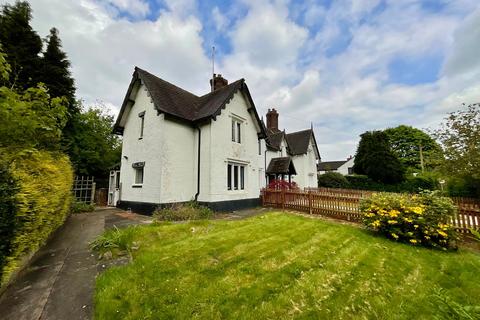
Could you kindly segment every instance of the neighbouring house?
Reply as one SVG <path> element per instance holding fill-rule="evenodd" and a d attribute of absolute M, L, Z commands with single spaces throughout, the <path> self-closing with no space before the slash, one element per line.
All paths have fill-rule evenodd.
<path fill-rule="evenodd" d="M 230 83 L 220 75 L 214 75 L 210 82 L 212 91 L 202 96 L 198 96 L 157 77 L 149 72 L 136 67 L 114 127 L 114 132 L 123 136 L 122 155 L 119 175 L 112 171 L 112 179 L 118 189 L 112 202 L 122 208 L 150 214 L 158 206 L 195 200 L 216 210 L 231 210 L 255 206 L 259 204 L 260 189 L 266 185 L 266 169 L 272 159 L 283 152 L 270 144 L 265 125 L 259 117 L 254 103 L 244 79 Z M 304 168 L 303 160 L 318 152 L 312 130 L 303 137 L 293 136 L 284 140 L 285 148 L 290 141 L 289 152 L 283 155 L 294 161 L 296 172 L 290 164 L 284 174 L 298 174 L 298 182 L 304 183 L 312 170 Z M 276 168 L 272 174 L 278 174 Z"/>
<path fill-rule="evenodd" d="M 294 182 L 300 187 L 317 187 L 317 163 L 320 159 L 320 156 L 314 133 L 313 128 L 296 132 L 289 133 L 279 130 L 278 120 L 279 115 L 275 108 L 269 109 L 266 116 L 267 122 L 265 130 L 267 135 L 266 144 L 266 157 L 265 155 L 266 166 L 267 182 L 277 179 L 288 180 L 290 182 Z"/>
<path fill-rule="evenodd" d="M 318 175 L 319 174 L 323 174 L 329 172 L 336 172 L 340 173 L 344 175 L 348 175 L 353 174 L 354 157 L 350 156 L 347 160 L 339 161 L 333 161 L 319 162 L 317 166 Z"/>

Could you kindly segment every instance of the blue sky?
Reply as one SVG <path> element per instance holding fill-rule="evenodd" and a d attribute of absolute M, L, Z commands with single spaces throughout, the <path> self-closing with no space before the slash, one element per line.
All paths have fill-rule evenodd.
<path fill-rule="evenodd" d="M 480 6 L 478 0 L 326 0 L 322 1 L 254 0 L 227 1 L 161 0 L 32 0 L 34 26 L 43 37 L 51 26 L 57 27 L 70 60 L 79 95 L 87 105 L 101 103 L 117 113 L 135 65 L 145 68 L 158 76 L 198 94 L 208 92 L 208 81 L 211 71 L 211 46 L 216 46 L 216 71 L 231 81 L 245 77 L 260 115 L 275 106 L 280 113 L 280 125 L 289 131 L 307 128 L 313 123 L 323 160 L 339 160 L 355 153 L 358 137 L 362 132 L 403 124 L 424 128 L 435 127 L 448 112 L 460 108 L 461 103 L 480 102 Z"/>

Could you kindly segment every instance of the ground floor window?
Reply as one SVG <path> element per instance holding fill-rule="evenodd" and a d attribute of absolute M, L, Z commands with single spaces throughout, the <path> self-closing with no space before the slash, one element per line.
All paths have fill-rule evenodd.
<path fill-rule="evenodd" d="M 144 172 L 144 168 L 142 167 L 140 168 L 135 168 L 135 184 L 143 184 Z"/>
<path fill-rule="evenodd" d="M 144 176 L 144 170 L 145 162 L 135 162 L 137 163 L 133 163 L 132 166 L 134 170 L 134 185 L 141 185 L 143 184 Z"/>
<path fill-rule="evenodd" d="M 229 163 L 227 166 L 227 189 L 230 190 L 244 190 L 245 188 L 245 167 L 244 165 L 236 164 Z"/>

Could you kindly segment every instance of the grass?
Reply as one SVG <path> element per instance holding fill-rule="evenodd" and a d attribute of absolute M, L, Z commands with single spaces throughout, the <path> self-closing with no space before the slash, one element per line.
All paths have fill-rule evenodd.
<path fill-rule="evenodd" d="M 443 252 L 401 244 L 375 236 L 367 231 L 348 225 L 283 213 L 270 213 L 239 221 L 200 221 L 183 224 L 160 224 L 127 229 L 129 241 L 135 242 L 139 249 L 132 252 L 133 260 L 129 265 L 111 268 L 98 277 L 95 296 L 95 319 L 406 319 L 467 319 L 478 311 L 475 306 L 480 305 L 480 254 L 471 251 Z"/>

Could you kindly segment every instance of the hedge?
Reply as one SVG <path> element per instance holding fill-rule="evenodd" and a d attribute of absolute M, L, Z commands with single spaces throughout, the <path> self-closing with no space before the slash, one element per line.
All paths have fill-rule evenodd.
<path fill-rule="evenodd" d="M 320 187 L 335 188 L 348 188 L 350 187 L 350 183 L 348 181 L 345 177 L 345 176 L 340 173 L 336 172 L 327 172 L 327 173 L 319 175 L 318 176 L 318 186 Z"/>
<path fill-rule="evenodd" d="M 367 190 L 389 192 L 410 192 L 414 193 L 418 192 L 422 190 L 433 190 L 437 189 L 436 181 L 431 177 L 418 176 L 414 177 L 414 176 L 408 178 L 404 182 L 397 184 L 383 184 L 372 180 L 368 177 L 364 175 L 350 175 L 345 177 L 349 184 L 349 188 L 354 189 Z"/>
<path fill-rule="evenodd" d="M 3 171 L 0 180 L 0 195 L 7 198 L 12 195 L 5 192 L 1 193 L 3 183 L 6 179 L 17 185 L 13 198 L 13 202 L 2 208 L 2 227 L 9 229 L 8 239 L 9 243 L 7 250 L 2 250 L 1 254 L 7 254 L 0 258 L 1 283 L 5 283 L 18 264 L 21 258 L 33 252 L 46 242 L 52 232 L 62 225 L 69 212 L 71 200 L 71 188 L 73 181 L 73 172 L 69 158 L 60 153 L 32 150 L 10 158 L 8 172 Z"/>

